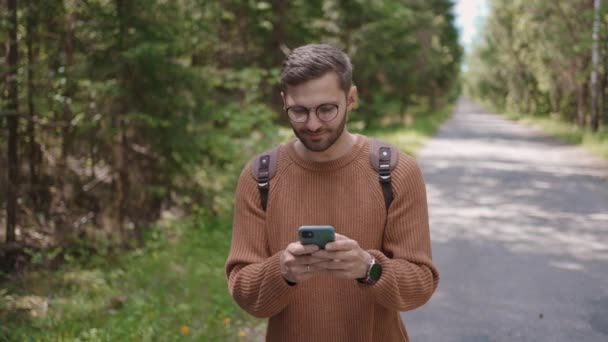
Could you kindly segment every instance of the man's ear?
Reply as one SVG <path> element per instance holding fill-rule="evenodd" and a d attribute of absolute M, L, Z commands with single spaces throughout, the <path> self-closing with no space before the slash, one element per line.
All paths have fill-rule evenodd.
<path fill-rule="evenodd" d="M 349 111 L 353 109 L 353 107 L 357 104 L 358 96 L 358 92 L 356 86 L 352 85 L 347 97 L 347 108 Z"/>
<path fill-rule="evenodd" d="M 287 107 L 286 106 L 286 104 L 285 95 L 283 91 L 280 92 L 283 103 L 283 108 Z"/>

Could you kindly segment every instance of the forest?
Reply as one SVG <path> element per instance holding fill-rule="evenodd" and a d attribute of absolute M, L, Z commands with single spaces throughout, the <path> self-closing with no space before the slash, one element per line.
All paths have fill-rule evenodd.
<path fill-rule="evenodd" d="M 7 48 L 0 52 L 0 72 L 3 76 L 2 92 L 1 149 L 2 226 L 2 240 L 9 244 L 8 250 L 60 248 L 54 254 L 59 259 L 77 246 L 76 254 L 132 247 L 142 243 L 147 225 L 159 219 L 163 212 L 173 210 L 184 214 L 200 212 L 216 215 L 231 210 L 231 196 L 236 176 L 246 160 L 280 139 L 278 127 L 288 127 L 281 108 L 278 80 L 282 60 L 291 48 L 311 42 L 329 42 L 349 53 L 355 66 L 354 79 L 361 95 L 361 106 L 350 120 L 365 128 L 378 126 L 386 114 L 405 114 L 411 106 L 423 105 L 435 111 L 457 96 L 462 53 L 448 0 L 368 1 L 309 1 L 93 0 L 29 1 L 3 0 L 1 39 Z M 4 270 L 16 269 L 27 255 L 3 259 Z"/>
<path fill-rule="evenodd" d="M 386 138 L 411 154 L 449 118 L 457 100 L 463 95 L 494 112 L 531 117 L 564 126 L 573 143 L 597 142 L 608 159 L 608 6 L 605 1 L 488 0 L 489 13 L 470 51 L 460 45 L 453 0 L 293 0 L 58 0 L 54 1 L 0 0 L 0 132 L 0 340 L 75 340 L 84 341 L 161 340 L 257 341 L 264 332 L 263 323 L 243 313 L 227 292 L 223 267 L 230 244 L 234 189 L 241 169 L 255 155 L 279 143 L 294 139 L 281 101 L 279 79 L 283 60 L 292 49 L 308 43 L 331 43 L 346 52 L 353 61 L 353 79 L 361 99 L 347 122 L 350 131 Z"/>
<path fill-rule="evenodd" d="M 608 122 L 608 7 L 605 1 L 595 0 L 569 1 L 516 0 L 512 1 L 490 0 L 491 10 L 480 37 L 467 61 L 468 68 L 465 78 L 465 90 L 469 96 L 482 100 L 501 110 L 530 114 L 571 123 L 586 131 L 603 133 Z"/>
<path fill-rule="evenodd" d="M 278 85 L 282 61 L 291 49 L 310 43 L 331 43 L 348 53 L 354 65 L 354 81 L 360 95 L 359 107 L 350 114 L 349 125 L 353 131 L 369 131 L 397 122 L 409 122 L 429 135 L 459 94 L 463 50 L 459 43 L 450 0 L 345 1 L 341 0 L 282 1 L 234 0 L 60 0 L 54 1 L 0 0 L 0 72 L 3 80 L 0 87 L 0 313 L 0 340 L 173 340 L 179 337 L 222 341 L 255 335 L 260 323 L 243 314 L 228 295 L 222 268 L 229 247 L 234 189 L 240 171 L 250 158 L 274 145 L 294 138 L 283 109 Z"/>

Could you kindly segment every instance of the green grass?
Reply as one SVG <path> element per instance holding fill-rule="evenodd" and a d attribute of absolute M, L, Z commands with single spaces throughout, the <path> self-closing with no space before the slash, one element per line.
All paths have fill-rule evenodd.
<path fill-rule="evenodd" d="M 411 155 L 415 155 L 416 153 L 423 145 L 436 131 L 439 127 L 452 113 L 454 106 L 450 105 L 435 113 L 423 113 L 417 114 L 411 117 L 408 123 L 396 122 L 381 128 L 366 130 L 364 134 L 378 138 L 387 142 L 395 144 L 399 149 Z"/>
<path fill-rule="evenodd" d="M 97 256 L 94 262 L 66 264 L 57 271 L 34 271 L 0 285 L 0 341 L 260 341 L 264 333 L 266 323 L 247 314 L 236 305 L 228 292 L 224 272 L 224 265 L 229 249 L 231 237 L 231 214 L 219 218 L 192 217 L 178 220 L 163 220 L 149 230 L 144 247 L 133 250 L 121 256 Z M 393 124 L 386 127 L 362 132 L 395 144 L 408 153 L 414 154 L 426 140 L 451 113 L 452 107 L 433 114 L 417 114 L 405 124 Z M 48 308 L 44 311 L 44 303 L 48 303 Z"/>
<path fill-rule="evenodd" d="M 228 341 L 236 340 L 243 341 L 253 340 L 255 334 L 260 334 L 260 321 L 249 317 L 234 303 L 227 290 L 223 267 L 230 246 L 230 219 L 216 220 L 204 225 L 203 220 L 191 218 L 183 220 L 163 222 L 151 231 L 145 248 L 133 250 L 123 257 L 119 263 L 96 268 L 67 266 L 56 272 L 33 271 L 23 278 L 8 282 L 8 289 L 0 290 L 5 303 L 27 302 L 28 297 L 48 301 L 48 310 L 45 318 L 29 318 L 34 311 L 24 310 L 20 314 L 14 310 L 0 310 L 0 340 L 19 341 Z"/>
<path fill-rule="evenodd" d="M 562 121 L 554 118 L 511 113 L 504 115 L 508 118 L 533 126 L 537 127 L 561 141 L 571 144 L 579 145 L 603 159 L 608 160 L 608 131 L 605 127 L 603 131 L 595 133 L 583 129 L 573 124 Z"/>

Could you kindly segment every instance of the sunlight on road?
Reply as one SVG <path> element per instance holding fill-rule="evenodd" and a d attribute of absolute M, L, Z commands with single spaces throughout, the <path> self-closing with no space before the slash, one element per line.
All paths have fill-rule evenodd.
<path fill-rule="evenodd" d="M 608 165 L 572 146 L 558 143 L 536 130 L 483 114 L 478 107 L 459 115 L 459 120 L 443 127 L 439 135 L 430 142 L 421 153 L 424 160 L 424 172 L 427 182 L 433 241 L 446 242 L 453 239 L 465 239 L 481 243 L 487 239 L 505 242 L 507 248 L 513 252 L 552 255 L 569 255 L 581 260 L 608 260 Z M 567 267 L 558 262 L 556 267 Z M 604 192 L 594 191 L 604 187 Z M 568 269 L 582 269 L 578 266 Z"/>
<path fill-rule="evenodd" d="M 421 309 L 402 315 L 411 328 L 412 341 L 441 341 L 459 342 L 466 341 L 574 341 L 589 342 L 606 341 L 608 318 L 608 164 L 579 148 L 559 143 L 535 129 L 510 122 L 469 102 L 460 100 L 454 115 L 425 146 L 418 155 L 427 186 L 433 257 L 441 274 L 439 287 L 429 303 Z"/>

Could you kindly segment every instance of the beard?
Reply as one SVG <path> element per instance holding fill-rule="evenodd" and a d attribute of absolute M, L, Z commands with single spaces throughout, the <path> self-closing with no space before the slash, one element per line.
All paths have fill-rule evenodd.
<path fill-rule="evenodd" d="M 347 113 L 345 113 L 342 120 L 338 126 L 334 129 L 322 127 L 317 130 L 313 132 L 306 129 L 302 129 L 298 130 L 292 124 L 292 129 L 297 137 L 308 150 L 315 152 L 321 152 L 325 151 L 331 147 L 339 138 L 342 134 L 344 130 L 347 117 Z M 314 139 L 309 136 L 310 133 L 317 133 L 324 134 L 318 139 Z"/>

